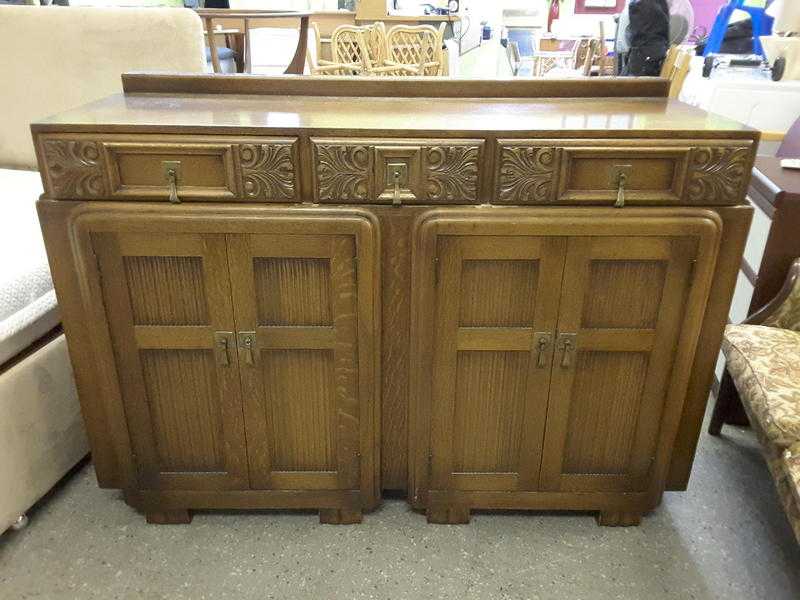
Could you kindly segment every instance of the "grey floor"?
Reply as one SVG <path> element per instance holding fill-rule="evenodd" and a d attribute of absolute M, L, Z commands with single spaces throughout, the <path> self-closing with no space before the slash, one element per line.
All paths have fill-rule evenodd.
<path fill-rule="evenodd" d="M 0 536 L 0 599 L 242 599 L 556 599 L 800 599 L 800 552 L 780 508 L 767 471 L 750 432 L 727 427 L 723 439 L 703 435 L 689 492 L 668 494 L 663 505 L 637 528 L 615 529 L 597 527 L 591 515 L 557 513 L 476 514 L 468 526 L 431 526 L 399 500 L 390 500 L 358 526 L 321 526 L 315 513 L 198 513 L 190 526 L 150 526 L 122 502 L 118 492 L 97 489 L 91 465 L 81 468 L 32 511 L 29 528 Z"/>

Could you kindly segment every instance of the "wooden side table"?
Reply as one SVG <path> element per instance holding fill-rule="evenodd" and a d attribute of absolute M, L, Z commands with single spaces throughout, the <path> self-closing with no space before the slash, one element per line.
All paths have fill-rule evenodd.
<path fill-rule="evenodd" d="M 275 11 L 267 10 L 200 9 L 197 9 L 198 13 L 204 21 L 206 32 L 214 32 L 214 21 L 224 19 L 235 19 L 244 21 L 243 42 L 244 59 L 243 64 L 244 72 L 248 73 L 252 72 L 252 56 L 250 40 L 250 19 L 262 20 L 267 19 L 284 19 L 296 16 L 300 21 L 298 44 L 292 60 L 286 70 L 284 74 L 303 74 L 306 53 L 310 12 Z M 214 35 L 207 35 L 208 39 L 214 73 L 220 73 L 221 69 L 216 42 Z"/>

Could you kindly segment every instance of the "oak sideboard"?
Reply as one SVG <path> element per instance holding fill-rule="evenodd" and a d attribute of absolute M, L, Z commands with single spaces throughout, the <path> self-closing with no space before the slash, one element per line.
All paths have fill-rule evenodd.
<path fill-rule="evenodd" d="M 759 132 L 666 98 L 664 80 L 474 81 L 126 74 L 122 93 L 32 125 L 45 191 L 38 206 L 99 484 L 123 490 L 126 501 L 155 523 L 188 522 L 193 509 L 301 508 L 318 510 L 323 523 L 353 523 L 379 504 L 383 490 L 399 490 L 434 523 L 467 523 L 472 509 L 547 509 L 596 511 L 600 525 L 634 525 L 659 503 L 665 489 L 685 489 L 752 212 L 745 197 Z"/>

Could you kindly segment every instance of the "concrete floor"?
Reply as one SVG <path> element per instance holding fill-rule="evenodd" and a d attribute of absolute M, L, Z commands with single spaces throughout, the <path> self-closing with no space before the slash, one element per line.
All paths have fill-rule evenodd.
<path fill-rule="evenodd" d="M 727 427 L 723 439 L 703 436 L 689 492 L 667 494 L 664 504 L 637 528 L 615 529 L 597 527 L 591 515 L 559 513 L 476 514 L 468 526 L 432 526 L 400 500 L 389 500 L 357 526 L 320 526 L 316 513 L 252 512 L 198 512 L 190 526 L 151 526 L 123 503 L 118 492 L 98 489 L 91 466 L 81 468 L 31 511 L 29 528 L 0 536 L 0 599 L 5 600 L 32 598 L 77 600 L 82 599 L 282 599 L 571 599 L 800 599 L 800 551 L 784 518 L 765 465 L 749 431 Z"/>

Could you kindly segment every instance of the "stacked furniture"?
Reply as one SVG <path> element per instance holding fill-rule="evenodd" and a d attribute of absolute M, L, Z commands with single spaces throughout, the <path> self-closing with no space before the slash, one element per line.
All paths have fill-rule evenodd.
<path fill-rule="evenodd" d="M 658 79 L 611 79 L 459 82 L 429 78 L 274 78 L 125 75 L 123 94 L 37 122 L 32 128 L 46 187 L 39 209 L 100 485 L 124 490 L 125 500 L 157 523 L 187 522 L 194 508 L 313 508 L 329 523 L 356 522 L 379 503 L 383 489 L 404 489 L 411 504 L 437 523 L 465 523 L 474 509 L 551 509 L 596 511 L 603 525 L 634 525 L 688 475 L 751 216 L 744 198 L 759 133 L 666 98 L 669 82 Z"/>
<path fill-rule="evenodd" d="M 791 265 L 785 285 L 775 298 L 762 309 L 747 319 L 743 325 L 728 325 L 722 347 L 727 361 L 727 372 L 734 383 L 751 424 L 759 440 L 787 516 L 800 542 L 800 258 Z"/>
<path fill-rule="evenodd" d="M 310 38 L 307 50 L 307 61 L 308 71 L 310 75 L 324 75 L 328 74 L 339 75 L 351 75 L 360 72 L 363 67 L 362 61 L 345 63 L 340 63 L 323 59 L 322 56 L 322 46 L 319 28 L 316 23 L 312 23 L 310 30 Z"/>
<path fill-rule="evenodd" d="M 0 52 L 5 58 L 4 86 L 0 99 L 0 195 L 3 211 L 0 226 L 0 459 L 0 533 L 15 523 L 25 522 L 21 515 L 87 453 L 88 446 L 79 407 L 35 206 L 35 201 L 43 191 L 30 131 L 32 121 L 120 90 L 119 72 L 130 69 L 158 68 L 203 72 L 203 35 L 199 18 L 189 10 L 71 9 L 9 6 L 0 8 Z M 67 164 L 82 164 L 93 159 L 93 153 L 66 146 L 59 157 Z M 91 182 L 75 181 L 76 185 L 91 187 Z"/>
<path fill-rule="evenodd" d="M 336 28 L 331 35 L 332 62 L 319 60 L 320 44 L 317 30 L 316 56 L 316 67 L 310 53 L 308 60 L 313 74 L 320 74 L 384 76 L 442 75 L 445 64 L 443 45 L 443 37 L 446 24 L 442 23 L 439 29 L 426 25 L 412 26 L 396 25 L 387 32 L 383 22 L 377 22 L 370 25 L 362 26 L 343 25 Z"/>

